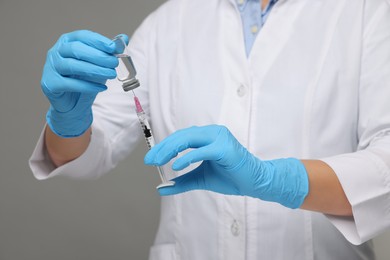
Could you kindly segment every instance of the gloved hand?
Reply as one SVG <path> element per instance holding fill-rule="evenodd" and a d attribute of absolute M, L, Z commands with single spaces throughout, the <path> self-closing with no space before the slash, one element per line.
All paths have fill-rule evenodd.
<path fill-rule="evenodd" d="M 115 69 L 119 63 L 117 58 L 113 54 L 118 52 L 117 48 L 111 40 L 95 32 L 85 30 L 81 30 L 62 35 L 57 42 L 48 52 L 46 62 L 44 66 L 41 82 L 42 90 L 49 100 L 51 105 L 46 116 L 47 123 L 53 132 L 62 137 L 74 137 L 82 135 L 90 126 L 93 120 L 92 113 L 92 104 L 97 94 L 102 91 L 107 90 L 105 84 L 107 79 L 112 79 L 116 77 L 116 73 Z M 124 39 L 128 42 L 128 37 L 124 35 Z"/>
<path fill-rule="evenodd" d="M 168 162 L 180 152 L 190 148 L 196 148 L 177 159 L 172 166 L 172 170 L 181 170 L 195 162 L 203 161 L 199 167 L 174 179 L 176 186 L 159 188 L 160 195 L 170 195 L 198 189 L 207 190 L 229 195 L 238 195 L 249 196 L 263 200 L 277 202 L 289 208 L 296 208 L 300 207 L 308 193 L 309 186 L 307 173 L 304 166 L 299 160 L 291 158 L 266 161 L 258 159 L 244 148 L 235 138 L 226 127 L 215 125 L 200 127 L 193 127 L 177 131 L 152 148 L 146 155 L 144 159 L 146 164 L 160 166 Z"/>

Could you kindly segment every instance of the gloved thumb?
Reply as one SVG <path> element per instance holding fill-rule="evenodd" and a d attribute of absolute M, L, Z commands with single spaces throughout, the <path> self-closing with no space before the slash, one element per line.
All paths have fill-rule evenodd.
<path fill-rule="evenodd" d="M 126 48 L 129 42 L 129 38 L 127 35 L 123 34 L 120 34 L 113 38 L 113 39 L 110 45 L 110 48 L 112 48 L 115 55 L 116 54 L 121 54 L 124 52 L 126 52 Z"/>
<path fill-rule="evenodd" d="M 129 43 L 129 37 L 125 34 L 120 34 L 115 37 L 121 37 L 125 42 L 127 46 Z"/>

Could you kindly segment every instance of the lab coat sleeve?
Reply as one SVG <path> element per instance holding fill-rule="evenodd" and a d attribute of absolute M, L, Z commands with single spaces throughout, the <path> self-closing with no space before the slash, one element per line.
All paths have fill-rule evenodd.
<path fill-rule="evenodd" d="M 87 149 L 79 158 L 68 163 L 60 167 L 56 168 L 51 161 L 46 150 L 44 142 L 44 129 L 42 132 L 35 148 L 29 162 L 30 167 L 34 175 L 38 180 L 42 180 L 61 175 L 77 179 L 88 179 L 95 178 L 102 174 L 101 167 L 110 168 L 111 162 L 100 160 L 97 164 L 91 163 L 84 165 L 88 162 L 94 162 L 96 158 L 100 158 L 104 157 L 105 150 L 110 148 L 109 144 L 105 138 L 103 132 L 98 128 L 92 125 L 92 130 L 91 141 Z"/>
<path fill-rule="evenodd" d="M 359 90 L 359 106 L 358 133 L 359 143 L 357 152 L 322 159 L 335 171 L 339 179 L 353 210 L 353 218 L 327 216 L 330 220 L 352 244 L 360 244 L 378 235 L 390 227 L 390 7 L 389 2 L 383 0 L 378 6 L 375 13 L 366 24 L 363 36 L 362 61 L 360 85 Z"/>
<path fill-rule="evenodd" d="M 116 80 L 112 80 L 107 82 L 108 89 L 98 95 L 93 105 L 93 117 L 91 141 L 86 151 L 78 158 L 60 167 L 56 168 L 52 163 L 45 148 L 43 130 L 34 151 L 29 161 L 30 167 L 35 177 L 40 180 L 50 178 L 58 175 L 79 179 L 94 179 L 108 172 L 116 166 L 118 162 L 128 156 L 135 146 L 137 141 L 140 140 L 142 135 L 137 118 L 131 93 L 125 93 L 122 88 L 120 82 Z M 149 114 L 148 87 L 148 83 L 146 70 L 147 66 L 148 50 L 153 35 L 154 21 L 154 16 L 152 12 L 144 21 L 131 38 L 129 48 L 132 59 L 137 70 L 137 77 L 142 85 L 136 89 L 137 95 L 141 101 L 146 114 Z"/>

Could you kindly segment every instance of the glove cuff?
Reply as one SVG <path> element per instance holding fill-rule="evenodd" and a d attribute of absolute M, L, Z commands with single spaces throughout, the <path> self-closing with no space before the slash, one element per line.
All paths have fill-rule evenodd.
<path fill-rule="evenodd" d="M 276 170 L 278 170 L 281 178 L 284 178 L 284 183 L 285 189 L 282 190 L 286 191 L 281 195 L 281 204 L 285 206 L 293 209 L 300 208 L 304 201 L 309 191 L 309 184 L 308 175 L 305 167 L 301 161 L 297 159 L 293 158 L 288 158 L 284 159 L 276 160 L 278 162 Z"/>
<path fill-rule="evenodd" d="M 46 115 L 46 120 L 48 125 L 53 132 L 57 135 L 64 138 L 69 138 L 81 136 L 83 134 L 88 130 L 92 123 L 93 119 L 92 110 L 91 108 L 87 109 L 84 113 L 80 114 L 80 112 L 76 113 L 72 113 L 72 111 L 66 112 L 60 112 L 55 110 L 51 105 Z"/>

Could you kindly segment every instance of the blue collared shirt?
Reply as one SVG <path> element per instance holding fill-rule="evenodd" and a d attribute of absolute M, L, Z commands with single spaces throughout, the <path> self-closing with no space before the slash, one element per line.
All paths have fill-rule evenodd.
<path fill-rule="evenodd" d="M 247 56 L 248 56 L 252 48 L 254 42 L 260 30 L 264 24 L 272 8 L 278 0 L 270 0 L 268 5 L 263 11 L 261 8 L 261 0 L 236 0 L 237 7 L 240 13 L 243 27 L 245 47 Z"/>

